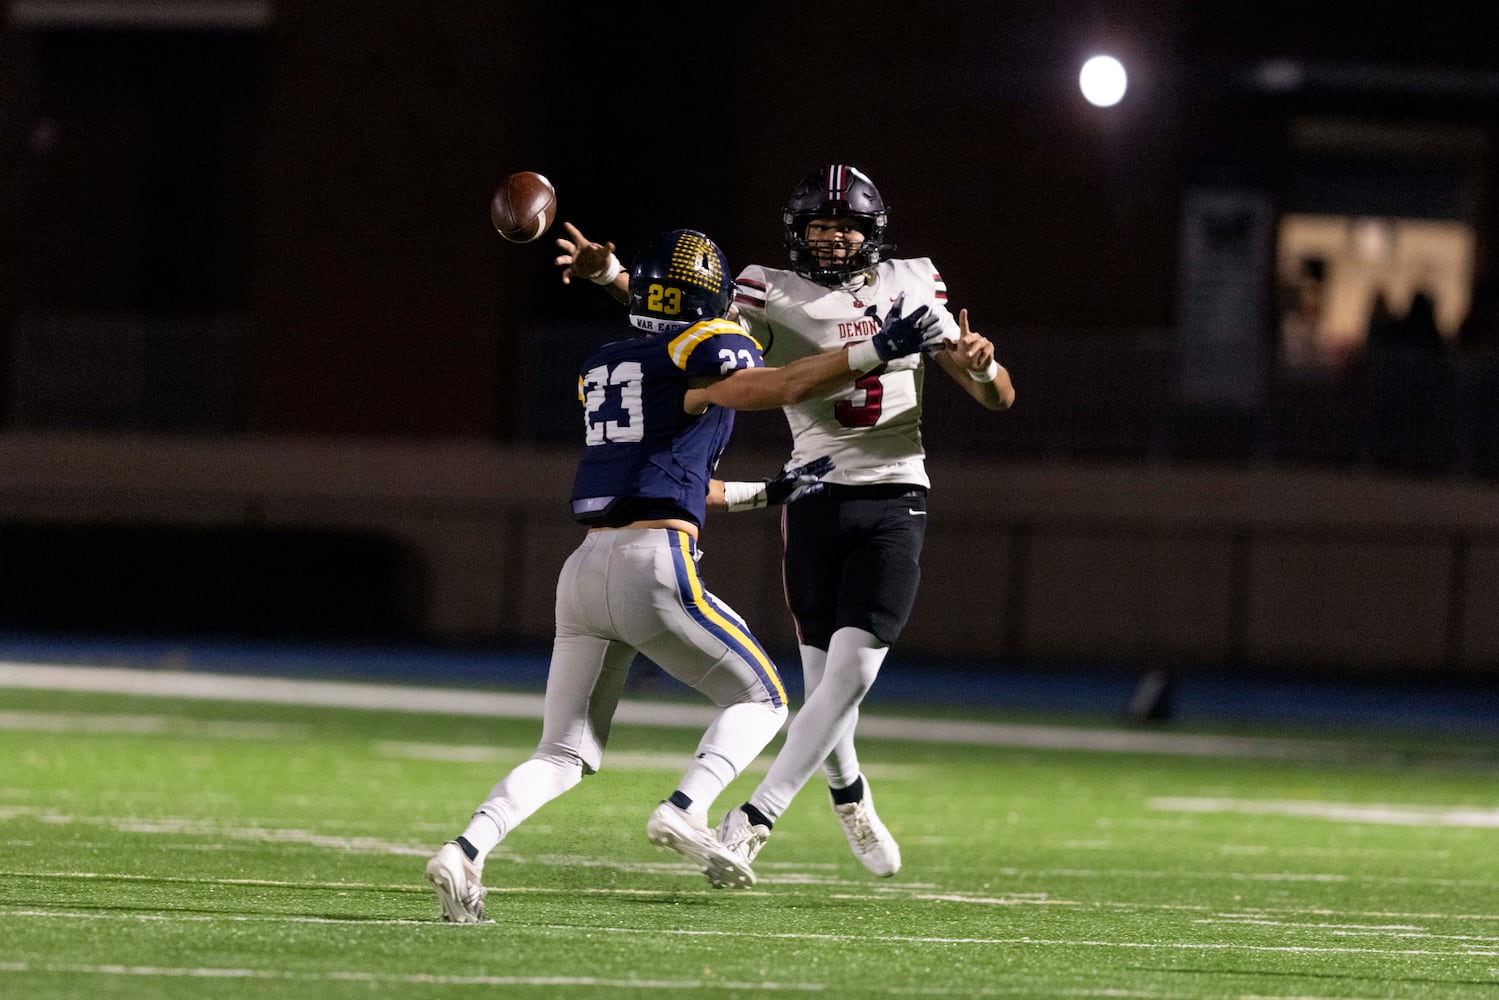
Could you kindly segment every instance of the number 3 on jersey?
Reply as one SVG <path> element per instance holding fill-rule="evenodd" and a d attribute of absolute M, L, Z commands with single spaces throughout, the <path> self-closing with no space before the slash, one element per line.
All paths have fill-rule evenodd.
<path fill-rule="evenodd" d="M 581 386 L 585 411 L 585 441 L 587 446 L 641 441 L 644 435 L 644 408 L 642 400 L 642 367 L 637 361 L 618 364 L 612 371 L 606 366 L 597 366 L 584 373 Z"/>
<path fill-rule="evenodd" d="M 879 377 L 886 369 L 886 365 L 881 365 L 854 381 L 853 387 L 863 392 L 863 401 L 856 403 L 854 399 L 841 399 L 834 402 L 834 416 L 840 425 L 851 428 L 872 427 L 877 423 L 882 413 L 883 387 Z"/>

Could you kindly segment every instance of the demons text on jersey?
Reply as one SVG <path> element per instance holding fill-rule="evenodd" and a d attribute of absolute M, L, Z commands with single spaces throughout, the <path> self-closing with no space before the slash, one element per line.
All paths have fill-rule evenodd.
<path fill-rule="evenodd" d="M 857 338 L 866 339 L 872 336 L 880 330 L 881 324 L 878 319 L 871 317 L 863 317 L 852 321 L 841 321 L 837 323 L 838 337 L 840 341 Z"/>

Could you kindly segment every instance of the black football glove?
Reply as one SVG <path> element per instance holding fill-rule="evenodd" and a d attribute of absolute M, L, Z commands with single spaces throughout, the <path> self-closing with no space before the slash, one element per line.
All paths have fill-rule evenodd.
<path fill-rule="evenodd" d="M 836 467 L 830 456 L 823 456 L 803 465 L 786 470 L 767 482 L 765 488 L 767 505 L 778 505 L 793 502 L 806 496 L 821 492 L 826 485 L 819 479 Z"/>
<path fill-rule="evenodd" d="M 886 361 L 916 353 L 931 346 L 941 339 L 941 325 L 938 316 L 932 313 L 927 305 L 923 305 L 908 316 L 901 316 L 905 292 L 902 292 L 883 321 L 880 331 L 871 338 L 871 342 L 880 359 Z"/>

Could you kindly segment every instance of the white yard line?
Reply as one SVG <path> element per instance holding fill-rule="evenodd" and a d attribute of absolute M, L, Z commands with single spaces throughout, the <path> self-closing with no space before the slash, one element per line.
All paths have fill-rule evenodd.
<path fill-rule="evenodd" d="M 845 891 L 813 894 L 815 898 L 859 902 L 876 902 L 896 897 L 918 901 L 967 905 L 1102 908 L 1131 913 L 1167 912 L 1189 915 L 1195 923 L 1261 923 L 1298 927 L 1431 931 L 1412 921 L 1467 921 L 1499 923 L 1499 911 L 1484 913 L 1453 913 L 1339 910 L 1311 907 L 1261 908 L 1231 911 L 1200 904 L 1103 900 L 1068 900 L 1046 893 L 967 893 L 941 890 L 929 883 L 890 885 L 804 874 L 785 877 L 761 875 L 761 884 L 778 886 L 777 898 L 795 898 L 797 885 L 842 886 Z M 334 881 L 308 881 L 148 875 L 129 873 L 66 871 L 24 871 L 0 869 L 0 878 L 137 882 L 164 885 L 210 885 L 282 888 L 311 891 L 405 893 L 425 896 L 431 890 L 415 883 L 377 883 Z M 721 890 L 671 887 L 651 888 L 591 887 L 491 886 L 488 895 L 651 897 L 655 896 L 722 898 Z M 575 866 L 580 860 L 569 855 L 530 859 L 505 858 L 508 863 Z M 700 879 L 700 874 L 684 864 L 633 865 L 657 873 L 679 873 Z M 734 892 L 735 898 L 770 896 L 768 891 L 753 889 Z M 1243 873 L 1224 873 L 1224 878 L 1243 879 Z M 0 917 L 19 912 L 0 909 Z M 1393 877 L 1386 880 L 1403 883 L 1408 879 Z M 1174 873 L 1148 873 L 1162 878 Z M 1380 921 L 1372 924 L 1345 921 Z M 1346 923 L 1328 923 L 1328 918 Z M 1325 918 L 1315 922 L 1303 918 Z"/>
<path fill-rule="evenodd" d="M 540 694 L 510 694 L 463 689 L 159 671 L 119 668 L 41 665 L 0 662 L 0 687 L 112 693 L 205 700 L 235 701 L 485 717 L 540 719 L 544 700 Z M 862 713 L 859 735 L 868 738 L 1041 749 L 1312 761 L 1399 759 L 1356 743 L 1341 741 L 1144 732 L 1138 730 L 996 723 L 947 719 L 894 718 Z M 703 729 L 716 714 L 710 706 L 658 701 L 623 700 L 616 715 L 616 723 Z"/>
<path fill-rule="evenodd" d="M 353 971 L 314 973 L 267 969 L 145 966 L 0 963 L 0 973 L 40 972 L 159 978 L 241 979 L 311 982 L 349 982 L 397 985 L 466 986 L 534 986 L 661 990 L 725 989 L 762 992 L 824 992 L 824 984 L 804 984 L 767 982 L 755 983 L 721 980 L 683 980 L 615 979 L 596 977 L 449 976 L 410 974 L 388 974 Z"/>
<path fill-rule="evenodd" d="M 1479 942 L 1487 946 L 1499 945 L 1499 937 L 1486 935 L 1439 934 L 1422 928 L 1407 926 L 1362 926 L 1268 920 L 1224 919 L 1198 919 L 1191 922 L 1196 925 L 1265 926 L 1295 932 L 1302 931 L 1329 935 L 1335 937 L 1384 937 L 1406 939 Z"/>
<path fill-rule="evenodd" d="M 539 718 L 543 700 L 540 694 L 506 694 L 458 689 L 428 688 L 388 684 L 323 681 L 276 677 L 260 677 L 100 667 L 39 665 L 0 662 L 0 687 L 8 687 L 170 697 L 199 700 L 251 702 L 490 717 Z"/>
<path fill-rule="evenodd" d="M 255 721 L 202 720 L 166 715 L 144 715 L 140 714 L 24 711 L 0 711 L 0 731 L 21 731 L 155 735 L 198 735 L 228 739 L 277 740 L 305 738 L 314 732 L 310 725 Z"/>
<path fill-rule="evenodd" d="M 374 837 L 354 837 L 322 833 L 305 829 L 257 826 L 237 826 L 206 818 L 111 816 L 79 815 L 38 806 L 0 806 L 0 821 L 23 818 L 54 826 L 98 826 L 126 833 L 193 836 L 262 843 L 299 844 L 357 853 L 414 856 L 428 856 L 431 852 L 431 845 L 414 842 L 402 843 Z"/>
<path fill-rule="evenodd" d="M 1020 937 L 952 937 L 901 935 L 841 934 L 673 928 L 668 930 L 589 925 L 541 925 L 554 929 L 572 932 L 630 935 L 668 935 L 688 937 L 751 938 L 769 940 L 798 940 L 840 942 L 872 942 L 906 944 L 978 945 L 991 946 L 1078 947 L 1148 951 L 1227 952 L 1316 954 L 1366 954 L 1390 956 L 1499 957 L 1499 950 L 1466 950 L 1390 949 L 1346 946 L 1258 945 L 1229 942 L 1108 941 L 1087 939 Z"/>
<path fill-rule="evenodd" d="M 1157 797 L 1149 800 L 1150 809 L 1199 813 L 1223 813 L 1310 818 L 1352 823 L 1430 827 L 1499 828 L 1499 808 L 1485 808 L 1369 803 L 1346 803 L 1299 800 L 1258 800 L 1223 797 Z"/>
<path fill-rule="evenodd" d="M 1198 952 L 1304 954 L 1310 955 L 1353 954 L 1398 957 L 1499 958 L 1499 949 L 1446 949 L 1308 945 L 1269 945 L 1211 941 L 1113 941 L 1084 938 L 1049 938 L 1030 936 L 988 937 L 962 937 L 851 933 L 786 932 L 673 928 L 647 928 L 581 924 L 535 924 L 528 927 L 571 934 L 603 934 L 637 937 L 727 938 L 772 941 L 806 941 L 845 944 L 901 944 L 1033 948 L 1067 947 L 1154 952 Z M 378 926 L 414 926 L 438 929 L 445 927 L 438 921 L 403 918 L 379 919 L 228 914 L 151 914 L 30 910 L 0 910 L 0 917 L 166 923 L 267 923 Z"/>

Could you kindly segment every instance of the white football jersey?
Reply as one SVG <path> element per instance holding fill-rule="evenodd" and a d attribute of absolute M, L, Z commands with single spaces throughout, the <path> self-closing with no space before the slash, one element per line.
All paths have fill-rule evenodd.
<path fill-rule="evenodd" d="M 929 258 L 884 260 L 849 284 L 835 289 L 814 283 L 789 270 L 750 265 L 738 276 L 735 300 L 742 324 L 763 347 L 766 364 L 780 367 L 798 358 L 844 349 L 876 334 L 896 299 L 904 292 L 903 314 L 907 316 L 925 304 L 939 317 L 945 338 L 957 339 L 960 328 L 948 309 L 945 283 Z M 892 361 L 869 372 L 847 387 L 823 397 L 783 407 L 793 438 L 793 452 L 787 469 L 829 455 L 837 466 L 825 479 L 838 484 L 910 483 L 929 487 L 920 432 L 923 356 L 919 354 Z"/>

